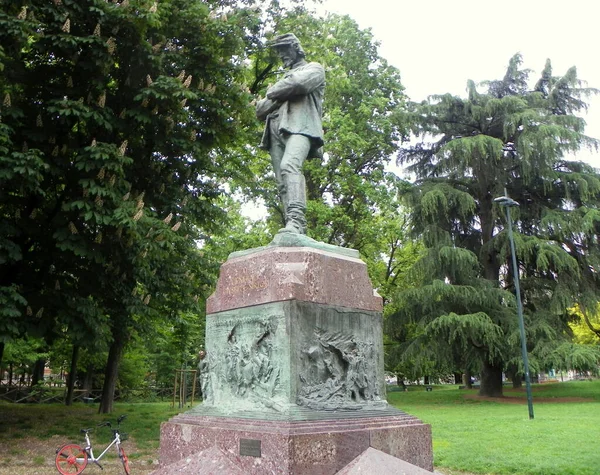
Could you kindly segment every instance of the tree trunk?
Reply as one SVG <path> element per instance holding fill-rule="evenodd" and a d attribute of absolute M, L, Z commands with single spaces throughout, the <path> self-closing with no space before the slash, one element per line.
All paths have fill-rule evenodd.
<path fill-rule="evenodd" d="M 468 389 L 472 389 L 472 385 L 471 378 L 472 377 L 471 372 L 469 369 L 465 369 L 465 370 L 462 377 L 463 377 L 463 383 L 467 390 Z"/>
<path fill-rule="evenodd" d="M 503 397 L 502 376 L 502 365 L 495 365 L 488 362 L 484 361 L 482 365 L 479 395 L 486 397 Z"/>
<path fill-rule="evenodd" d="M 518 372 L 518 366 L 514 364 L 509 364 L 505 372 L 507 378 L 511 380 L 513 388 L 517 389 L 522 387 L 523 378 Z"/>
<path fill-rule="evenodd" d="M 480 261 L 482 265 L 484 278 L 492 282 L 495 286 L 499 284 L 500 270 L 500 265 L 498 252 L 494 245 L 491 245 L 493 239 L 496 226 L 496 221 L 493 210 L 493 197 L 489 192 L 492 184 L 481 181 L 480 208 L 479 216 L 481 224 L 482 248 L 487 251 L 480 253 Z M 485 358 L 482 365 L 479 395 L 486 397 L 503 397 L 502 378 L 502 372 L 503 366 L 501 362 L 489 363 Z M 484 180 L 488 175 L 488 170 L 482 170 L 478 177 Z"/>
<path fill-rule="evenodd" d="M 39 383 L 39 382 L 43 382 L 44 376 L 44 371 L 46 362 L 46 358 L 39 358 L 35 363 L 33 367 L 31 383 L 32 387 Z"/>
<path fill-rule="evenodd" d="M 454 378 L 454 384 L 460 385 L 462 382 L 462 373 L 456 372 L 454 374 L 453 372 Z"/>
<path fill-rule="evenodd" d="M 407 390 L 406 385 L 404 381 L 404 375 L 402 374 L 396 374 L 397 382 L 397 386 L 401 386 L 403 391 L 405 391 Z"/>
<path fill-rule="evenodd" d="M 482 183 L 482 187 L 480 197 L 480 209 L 479 216 L 481 224 L 481 232 L 483 248 L 488 250 L 482 253 L 480 260 L 483 267 L 483 273 L 485 278 L 495 283 L 499 281 L 500 264 L 498 261 L 498 255 L 495 247 L 489 245 L 494 237 L 494 231 L 496 226 L 496 222 L 493 211 L 493 196 L 488 193 L 488 186 Z M 486 175 L 488 171 L 485 171 L 479 175 L 482 177 Z"/>
<path fill-rule="evenodd" d="M 113 337 L 114 339 L 110 347 L 106 368 L 101 400 L 99 409 L 99 413 L 104 414 L 112 413 L 114 398 L 118 374 L 118 370 L 125 344 L 125 336 L 121 329 L 113 330 Z"/>
<path fill-rule="evenodd" d="M 93 365 L 89 364 L 87 368 L 84 375 L 82 385 L 82 389 L 84 390 L 84 394 L 85 396 L 89 396 L 93 388 L 93 384 L 94 370 Z"/>
<path fill-rule="evenodd" d="M 424 375 L 424 383 L 425 385 L 429 385 L 430 383 L 430 376 L 426 375 L 425 377 Z"/>
<path fill-rule="evenodd" d="M 79 353 L 79 345 L 75 344 L 73 345 L 71 362 L 69 374 L 67 380 L 67 392 L 65 404 L 67 406 L 71 406 L 73 402 L 75 381 L 77 376 L 77 364 Z"/>
<path fill-rule="evenodd" d="M 0 380 L 2 379 L 3 373 L 3 364 L 2 366 L 3 360 L 3 356 L 5 345 L 5 343 L 4 342 L 0 342 Z"/>
<path fill-rule="evenodd" d="M 9 364 L 8 384 L 9 387 L 12 386 L 13 372 L 13 364 L 11 361 Z"/>

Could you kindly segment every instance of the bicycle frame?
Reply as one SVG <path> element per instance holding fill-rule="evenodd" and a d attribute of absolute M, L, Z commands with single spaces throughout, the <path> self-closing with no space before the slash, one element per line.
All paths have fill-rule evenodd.
<path fill-rule="evenodd" d="M 93 448 L 89 436 L 88 432 L 85 432 L 85 437 L 86 445 L 85 450 L 88 455 L 88 462 L 92 462 L 102 468 L 99 462 L 103 457 L 107 453 L 111 447 L 116 444 L 117 452 L 120 445 L 120 435 L 118 431 L 114 431 L 114 438 L 112 441 L 96 459 L 93 453 Z M 83 459 L 76 459 L 82 463 Z"/>
<path fill-rule="evenodd" d="M 93 429 L 81 429 L 85 439 L 85 447 L 75 444 L 66 444 L 56 450 L 55 465 L 60 474 L 67 475 L 81 474 L 90 461 L 94 463 L 103 469 L 102 465 L 99 462 L 113 446 L 116 447 L 117 452 L 126 474 L 130 475 L 129 459 L 121 446 L 122 436 L 123 440 L 127 439 L 127 435 L 120 432 L 120 424 L 127 416 L 122 414 L 117 420 L 117 429 L 112 429 L 113 439 L 103 450 L 98 457 L 94 455 L 89 433 Z M 111 422 L 106 422 L 98 425 L 98 427 L 106 426 L 111 427 Z"/>

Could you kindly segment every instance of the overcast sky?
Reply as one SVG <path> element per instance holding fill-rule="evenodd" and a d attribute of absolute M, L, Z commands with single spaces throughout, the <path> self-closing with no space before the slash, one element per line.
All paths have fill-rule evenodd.
<path fill-rule="evenodd" d="M 511 57 L 519 51 L 523 56 L 523 66 L 533 70 L 532 77 L 536 77 L 543 68 L 547 58 L 551 58 L 554 75 L 562 75 L 572 66 L 576 66 L 579 78 L 586 80 L 589 86 L 600 88 L 600 0 L 504 0 L 500 2 L 479 0 L 324 0 L 323 10 L 348 15 L 355 19 L 362 28 L 371 28 L 375 38 L 381 43 L 379 54 L 400 70 L 406 94 L 413 100 L 420 100 L 431 94 L 448 93 L 464 96 L 467 80 L 480 81 L 501 78 Z M 600 97 L 591 98 L 589 112 L 583 116 L 588 124 L 586 134 L 600 139 Z M 583 151 L 577 156 L 600 169 L 600 153 Z"/>

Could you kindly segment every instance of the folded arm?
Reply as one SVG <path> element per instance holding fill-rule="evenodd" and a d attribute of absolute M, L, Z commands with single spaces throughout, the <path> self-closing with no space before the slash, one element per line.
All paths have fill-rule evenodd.
<path fill-rule="evenodd" d="M 279 101 L 285 101 L 295 96 L 306 95 L 324 86 L 325 80 L 325 75 L 323 67 L 317 63 L 309 63 L 309 64 L 296 70 L 293 70 L 280 80 L 268 89 L 267 94 L 268 99 Z"/>
<path fill-rule="evenodd" d="M 277 109 L 281 104 L 277 101 L 266 98 L 259 100 L 256 106 L 256 115 L 259 120 L 264 121 L 270 113 Z"/>

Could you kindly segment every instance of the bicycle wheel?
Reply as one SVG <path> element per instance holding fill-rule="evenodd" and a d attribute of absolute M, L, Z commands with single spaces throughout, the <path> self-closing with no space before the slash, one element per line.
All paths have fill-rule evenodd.
<path fill-rule="evenodd" d="M 130 471 L 128 458 L 124 451 L 122 447 L 119 447 L 119 456 L 123 464 L 124 469 L 126 474 L 130 475 Z"/>
<path fill-rule="evenodd" d="M 87 453 L 83 448 L 76 444 L 67 444 L 59 449 L 56 456 L 55 463 L 57 470 L 64 475 L 78 475 L 86 468 L 88 461 L 88 457 Z"/>

